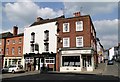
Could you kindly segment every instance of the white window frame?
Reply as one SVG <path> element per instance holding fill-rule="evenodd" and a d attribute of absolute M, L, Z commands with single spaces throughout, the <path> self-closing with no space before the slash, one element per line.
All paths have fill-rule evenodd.
<path fill-rule="evenodd" d="M 83 47 L 83 36 L 77 36 L 76 39 L 76 47 Z M 82 42 L 80 46 L 78 43 L 78 38 L 81 38 L 82 40 Z"/>
<path fill-rule="evenodd" d="M 16 54 L 15 53 L 15 49 L 16 48 L 12 47 L 12 55 Z"/>
<path fill-rule="evenodd" d="M 46 64 L 55 64 L 55 58 L 53 57 L 47 57 L 49 58 L 45 58 L 45 62 Z M 50 62 L 51 61 L 53 61 L 53 63 Z M 46 62 L 46 61 L 50 61 L 48 62 Z"/>
<path fill-rule="evenodd" d="M 68 37 L 64 38 L 63 39 L 63 47 L 70 47 L 70 38 Z M 65 44 L 65 40 L 67 40 L 67 44 Z"/>
<path fill-rule="evenodd" d="M 7 45 L 11 44 L 10 43 L 10 40 L 7 40 Z M 8 43 L 8 41 L 9 41 L 9 42 Z"/>
<path fill-rule="evenodd" d="M 83 21 L 76 21 L 76 31 L 83 31 Z M 80 22 L 79 26 L 78 23 L 78 22 Z"/>
<path fill-rule="evenodd" d="M 22 54 L 21 53 L 21 47 L 18 47 L 18 55 Z"/>
<path fill-rule="evenodd" d="M 17 42 L 14 40 L 12 40 L 12 43 L 15 44 Z"/>
<path fill-rule="evenodd" d="M 68 32 L 70 31 L 69 23 L 63 23 L 63 32 Z M 68 30 L 66 31 L 65 28 L 65 24 L 68 24 Z"/>
<path fill-rule="evenodd" d="M 22 43 L 22 38 L 19 38 L 19 43 Z"/>
<path fill-rule="evenodd" d="M 9 48 L 6 48 L 6 55 L 10 54 L 9 53 Z"/>

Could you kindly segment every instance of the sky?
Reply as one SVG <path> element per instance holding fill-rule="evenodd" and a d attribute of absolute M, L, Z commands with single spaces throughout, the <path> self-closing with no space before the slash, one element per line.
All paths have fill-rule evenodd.
<path fill-rule="evenodd" d="M 39 1 L 35 0 L 23 0 L 25 1 L 19 0 L 2 0 L 2 2 L 0 4 L 0 19 L 1 23 L 0 25 L 2 29 L 0 29 L 0 33 L 9 31 L 12 32 L 12 28 L 15 24 L 16 25 L 19 27 L 19 33 L 23 33 L 24 32 L 24 28 L 27 27 L 35 21 L 37 16 L 39 16 L 45 19 L 48 18 L 54 18 L 60 16 L 64 14 L 66 18 L 67 17 L 73 17 L 73 13 L 79 11 L 81 12 L 81 15 L 90 15 L 96 31 L 97 36 L 100 40 L 101 44 L 105 47 L 103 48 L 107 49 L 117 45 L 118 43 L 118 0 L 114 0 L 114 2 L 111 0 L 101 0 L 101 2 L 97 2 L 97 0 L 85 0 L 87 1 L 80 0 L 72 1 L 74 0 L 69 0 L 69 2 L 66 0 L 52 0 L 52 2 L 51 2 L 48 0 L 43 0 Z"/>

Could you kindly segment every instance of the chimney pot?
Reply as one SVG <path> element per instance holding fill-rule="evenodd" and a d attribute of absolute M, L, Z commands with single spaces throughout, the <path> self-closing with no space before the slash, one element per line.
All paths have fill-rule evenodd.
<path fill-rule="evenodd" d="M 37 17 L 36 23 L 37 22 L 39 22 L 44 19 L 40 17 Z"/>
<path fill-rule="evenodd" d="M 80 12 L 76 12 L 74 13 L 73 13 L 75 17 L 80 16 Z"/>
<path fill-rule="evenodd" d="M 14 36 L 17 35 L 18 31 L 18 27 L 16 26 L 14 26 L 13 29 L 13 34 Z"/>

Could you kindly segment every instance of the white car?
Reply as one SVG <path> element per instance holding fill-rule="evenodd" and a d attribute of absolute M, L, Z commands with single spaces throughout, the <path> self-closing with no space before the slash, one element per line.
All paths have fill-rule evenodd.
<path fill-rule="evenodd" d="M 8 71 L 9 72 L 13 73 L 18 72 L 24 72 L 23 66 L 22 65 L 18 65 L 14 64 L 16 65 L 10 65 Z"/>

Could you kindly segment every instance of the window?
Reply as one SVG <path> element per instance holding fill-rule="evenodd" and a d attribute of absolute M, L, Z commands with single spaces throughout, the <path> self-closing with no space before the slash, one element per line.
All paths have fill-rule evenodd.
<path fill-rule="evenodd" d="M 35 44 L 35 51 L 39 51 L 39 45 L 37 44 Z"/>
<path fill-rule="evenodd" d="M 44 49 L 45 51 L 49 51 L 49 43 L 44 43 Z"/>
<path fill-rule="evenodd" d="M 12 43 L 15 44 L 15 40 L 12 40 Z"/>
<path fill-rule="evenodd" d="M 63 32 L 69 32 L 69 23 L 63 23 Z"/>
<path fill-rule="evenodd" d="M 55 58 L 53 57 L 49 57 L 45 58 L 45 63 L 50 64 L 54 64 L 55 62 Z"/>
<path fill-rule="evenodd" d="M 6 48 L 6 55 L 10 54 L 9 53 L 9 48 Z"/>
<path fill-rule="evenodd" d="M 22 43 L 22 38 L 19 38 L 19 43 Z"/>
<path fill-rule="evenodd" d="M 80 67 L 80 56 L 62 56 L 62 66 L 69 66 L 76 67 Z"/>
<path fill-rule="evenodd" d="M 33 31 L 31 34 L 31 43 L 34 43 L 35 39 L 35 33 Z"/>
<path fill-rule="evenodd" d="M 9 45 L 10 44 L 10 40 L 7 40 L 7 44 Z"/>
<path fill-rule="evenodd" d="M 7 59 L 5 59 L 5 66 L 7 66 Z"/>
<path fill-rule="evenodd" d="M 18 47 L 18 54 L 21 54 L 21 47 Z"/>
<path fill-rule="evenodd" d="M 14 55 L 15 51 L 13 46 L 12 49 L 12 55 Z"/>
<path fill-rule="evenodd" d="M 76 24 L 76 31 L 83 31 L 83 21 L 77 21 Z"/>
<path fill-rule="evenodd" d="M 2 44 L 2 40 L 0 40 L 0 46 Z"/>
<path fill-rule="evenodd" d="M 11 59 L 9 59 L 9 61 L 8 65 L 11 65 Z"/>
<path fill-rule="evenodd" d="M 31 52 L 34 52 L 34 44 L 31 44 Z"/>
<path fill-rule="evenodd" d="M 76 47 L 83 47 L 83 37 L 81 36 L 77 37 L 76 38 Z"/>
<path fill-rule="evenodd" d="M 70 47 L 70 45 L 69 42 L 70 44 L 69 38 L 63 38 L 63 47 Z"/>
<path fill-rule="evenodd" d="M 49 40 L 49 31 L 47 30 L 45 31 L 44 32 L 44 40 L 47 41 Z"/>

